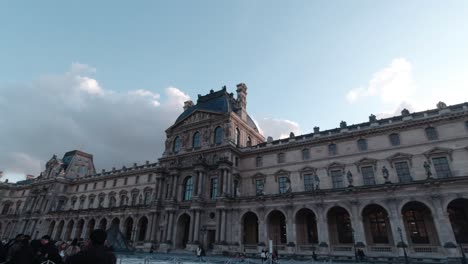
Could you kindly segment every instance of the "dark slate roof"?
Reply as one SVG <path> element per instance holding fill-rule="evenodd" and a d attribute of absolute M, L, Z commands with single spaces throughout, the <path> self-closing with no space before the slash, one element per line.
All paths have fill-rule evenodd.
<path fill-rule="evenodd" d="M 199 95 L 198 96 L 197 104 L 194 105 L 186 110 L 176 119 L 175 124 L 179 123 L 181 121 L 189 116 L 196 111 L 205 111 L 223 114 L 231 112 L 235 112 L 237 115 L 239 110 L 236 106 L 235 100 L 232 93 L 231 94 L 227 93 L 226 88 L 216 91 L 211 90 L 209 94 L 203 96 Z M 250 116 L 247 116 L 247 121 L 248 125 L 255 130 L 258 131 L 257 127 Z"/>

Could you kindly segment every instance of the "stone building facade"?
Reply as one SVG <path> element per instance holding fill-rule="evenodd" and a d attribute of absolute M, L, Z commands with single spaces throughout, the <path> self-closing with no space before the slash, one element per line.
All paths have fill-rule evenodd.
<path fill-rule="evenodd" d="M 236 96 L 224 89 L 198 97 L 197 103 L 185 102 L 184 111 L 167 131 L 165 151 L 157 163 L 151 163 L 95 172 L 92 155 L 79 151 L 68 151 L 62 159 L 53 156 L 39 177 L 14 184 L 4 183 L 0 184 L 0 238 L 10 238 L 17 233 L 26 233 L 38 238 L 46 233 L 58 240 L 69 240 L 75 237 L 85 238 L 92 229 L 117 226 L 135 248 L 146 250 L 153 246 L 162 251 L 181 249 L 193 250 L 199 244 L 214 252 L 238 252 L 257 253 L 271 241 L 280 254 L 322 254 L 352 258 L 357 247 L 371 257 L 401 257 L 405 250 L 410 257 L 446 258 L 460 256 L 459 246 L 468 248 L 468 103 L 448 106 L 441 102 L 432 110 L 411 113 L 406 109 L 398 116 L 380 119 L 371 114 L 368 122 L 352 125 L 341 122 L 339 128 L 323 131 L 316 127 L 312 133 L 276 140 L 264 139 L 247 111 L 247 86 L 239 83 Z"/>

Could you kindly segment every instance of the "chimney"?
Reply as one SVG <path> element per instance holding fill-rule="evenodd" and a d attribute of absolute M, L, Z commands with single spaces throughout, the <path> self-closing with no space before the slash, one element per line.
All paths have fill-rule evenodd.
<path fill-rule="evenodd" d="M 193 101 L 189 100 L 184 102 L 184 108 L 183 106 L 184 111 L 185 111 L 191 107 L 193 106 Z"/>
<path fill-rule="evenodd" d="M 317 126 L 316 125 L 313 129 L 315 134 L 318 134 L 320 132 L 320 128 Z"/>
<path fill-rule="evenodd" d="M 247 119 L 246 104 L 247 104 L 246 100 L 247 94 L 247 86 L 243 83 L 239 83 L 241 84 L 237 84 L 237 102 L 240 108 L 240 115 L 242 120 L 246 121 Z"/>

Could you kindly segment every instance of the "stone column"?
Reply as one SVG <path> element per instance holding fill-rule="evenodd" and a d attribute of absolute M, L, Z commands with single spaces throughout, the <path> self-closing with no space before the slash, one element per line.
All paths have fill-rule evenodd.
<path fill-rule="evenodd" d="M 174 212 L 171 211 L 169 214 L 168 225 L 167 234 L 168 232 L 167 240 L 171 240 L 174 244 L 175 242 L 172 236 L 173 234 L 173 224 Z"/>
<path fill-rule="evenodd" d="M 231 187 L 232 183 L 232 175 L 230 170 L 226 170 L 226 174 L 227 178 L 226 183 L 226 192 L 228 195 L 232 194 L 232 185 Z"/>
<path fill-rule="evenodd" d="M 198 196 L 203 196 L 203 189 L 202 189 L 204 181 L 204 175 L 203 171 L 198 171 L 198 181 L 197 185 L 198 191 L 197 190 Z"/>
<path fill-rule="evenodd" d="M 264 242 L 268 247 L 268 238 L 266 222 L 265 223 L 264 219 L 259 219 L 258 222 L 259 241 L 260 242 Z M 241 236 L 242 238 L 242 233 Z"/>
<path fill-rule="evenodd" d="M 392 234 L 395 244 L 395 246 L 397 246 L 399 242 L 403 241 L 408 247 L 410 243 L 406 232 L 406 228 L 404 224 L 403 217 L 401 213 L 398 209 L 398 205 L 396 199 L 390 199 L 386 201 L 389 206 L 390 210 L 389 214 L 389 218 L 391 229 Z M 399 256 L 403 256 L 403 250 L 398 248 L 398 252 Z M 400 235 L 399 228 L 401 231 L 401 237 Z M 410 252 L 407 253 L 410 254 Z"/>
<path fill-rule="evenodd" d="M 287 209 L 286 207 L 286 214 L 287 212 L 286 219 L 286 225 L 287 239 L 286 243 L 293 242 L 297 244 L 296 237 L 295 226 L 295 222 L 292 215 L 292 208 L 290 208 L 289 205 Z"/>
<path fill-rule="evenodd" d="M 200 211 L 198 210 L 195 211 L 195 216 L 194 235 L 193 240 L 196 241 L 200 241 L 199 237 L 200 223 Z"/>
<path fill-rule="evenodd" d="M 193 236 L 195 225 L 195 212 L 192 210 L 190 213 L 190 220 L 189 235 L 188 239 L 189 243 L 193 242 Z"/>
<path fill-rule="evenodd" d="M 164 188 L 163 189 L 164 184 L 164 180 L 161 178 L 159 178 L 158 181 L 159 185 L 157 186 L 158 190 L 158 191 L 157 195 L 158 199 L 162 199 L 163 198 L 163 194 Z"/>
<path fill-rule="evenodd" d="M 351 224 L 354 231 L 354 237 L 355 243 L 359 242 L 363 242 L 367 245 L 365 238 L 364 229 L 363 224 L 362 217 L 359 212 L 358 205 L 359 205 L 356 201 L 352 201 L 352 207 L 351 205 L 352 215 L 352 220 Z"/>
<path fill-rule="evenodd" d="M 216 232 L 216 241 L 219 242 L 221 241 L 221 227 L 222 215 L 221 210 L 218 209 L 217 211 L 217 215 Z"/>
<path fill-rule="evenodd" d="M 199 171 L 195 171 L 195 173 L 193 185 L 193 192 L 195 197 L 198 196 L 198 192 L 199 176 Z"/>
<path fill-rule="evenodd" d="M 444 246 L 445 243 L 450 242 L 456 244 L 456 240 L 448 214 L 443 206 L 443 202 L 440 196 L 432 196 L 434 206 L 435 210 L 433 217 L 434 224 L 435 226 L 439 241 L 441 246 Z"/>
<path fill-rule="evenodd" d="M 221 210 L 221 216 L 220 237 L 220 241 L 226 241 L 226 210 L 222 209 L 224 210 Z"/>
<path fill-rule="evenodd" d="M 177 200 L 177 196 L 178 182 L 178 175 L 174 175 L 173 178 L 172 198 L 173 200 Z"/>

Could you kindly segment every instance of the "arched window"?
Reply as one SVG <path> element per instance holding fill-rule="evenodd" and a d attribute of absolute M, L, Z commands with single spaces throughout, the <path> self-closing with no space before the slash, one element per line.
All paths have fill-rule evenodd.
<path fill-rule="evenodd" d="M 179 136 L 178 136 L 174 139 L 173 146 L 173 151 L 174 153 L 178 153 L 180 151 L 181 147 L 181 140 Z"/>
<path fill-rule="evenodd" d="M 438 138 L 438 136 L 436 128 L 432 127 L 427 127 L 425 130 L 426 136 L 428 140 L 437 140 Z"/>
<path fill-rule="evenodd" d="M 246 144 L 248 147 L 252 146 L 252 141 L 250 136 L 247 136 L 247 140 Z"/>
<path fill-rule="evenodd" d="M 240 146 L 240 131 L 237 127 L 235 130 L 235 144 L 236 146 Z"/>
<path fill-rule="evenodd" d="M 215 130 L 214 137 L 215 144 L 221 144 L 222 142 L 222 137 L 223 137 L 222 135 L 223 131 L 221 127 L 217 127 Z"/>
<path fill-rule="evenodd" d="M 187 201 L 192 199 L 193 185 L 193 180 L 192 176 L 188 176 L 185 180 L 184 185 L 184 193 L 183 200 L 185 200 Z"/>
<path fill-rule="evenodd" d="M 196 149 L 201 147 L 200 138 L 200 134 L 199 132 L 195 132 L 193 136 L 193 148 Z"/>

